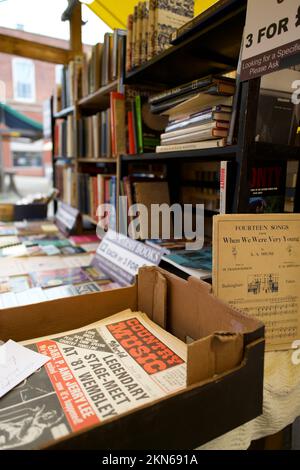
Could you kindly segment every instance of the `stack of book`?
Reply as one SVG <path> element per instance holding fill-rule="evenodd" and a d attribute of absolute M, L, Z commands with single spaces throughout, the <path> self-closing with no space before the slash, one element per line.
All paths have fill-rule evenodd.
<path fill-rule="evenodd" d="M 117 79 L 121 79 L 124 77 L 125 67 L 126 45 L 126 39 L 127 31 L 122 29 L 115 29 L 113 33 L 106 33 L 104 37 L 104 43 L 97 43 L 92 49 L 90 57 L 84 56 L 82 79 L 82 95 L 86 96 L 96 91 L 100 88 L 108 84 Z"/>
<path fill-rule="evenodd" d="M 57 113 L 66 108 L 73 106 L 76 101 L 80 98 L 82 94 L 81 87 L 81 80 L 83 63 L 83 59 L 81 56 L 77 56 L 74 60 L 70 61 L 68 65 L 63 66 L 61 73 L 60 82 L 58 83 L 54 92 L 54 113 Z"/>
<path fill-rule="evenodd" d="M 91 116 L 79 119 L 78 124 L 78 156 L 81 158 L 109 158 L 112 156 L 111 151 L 111 134 L 110 111 L 109 109 Z"/>
<path fill-rule="evenodd" d="M 158 89 L 138 87 L 140 88 L 126 86 L 125 91 L 126 118 L 127 122 L 127 150 L 128 154 L 138 154 L 155 151 L 156 146 L 160 144 L 160 135 L 165 128 L 168 122 L 168 117 L 156 115 L 151 111 L 148 100 L 154 90 L 156 94 Z"/>
<path fill-rule="evenodd" d="M 81 213 L 88 215 L 95 220 L 97 219 L 97 209 L 99 205 L 110 204 L 116 208 L 117 198 L 116 179 L 116 175 L 102 174 L 92 175 L 79 173 L 77 178 L 78 196 L 78 208 Z M 112 229 L 115 229 L 116 225 L 116 221 L 111 219 L 110 220 Z"/>
<path fill-rule="evenodd" d="M 77 198 L 76 177 L 74 171 L 73 165 L 71 165 L 66 162 L 62 161 L 56 162 L 55 172 L 56 176 L 55 181 L 55 185 L 59 192 L 59 199 L 63 202 L 75 208 L 77 203 Z"/>
<path fill-rule="evenodd" d="M 172 33 L 194 16 L 194 0 L 178 0 L 175 2 L 167 2 L 164 0 L 152 0 L 140 2 L 134 7 L 133 13 L 128 16 L 127 26 L 128 32 L 128 36 L 126 52 L 126 70 L 129 71 L 139 66 L 164 50 L 169 47 Z"/>
<path fill-rule="evenodd" d="M 70 158 L 74 157 L 74 122 L 73 117 L 74 116 L 70 115 L 65 119 L 56 120 L 54 130 L 54 153 L 55 157 L 66 157 Z"/>
<path fill-rule="evenodd" d="M 233 97 L 235 90 L 235 80 L 227 77 L 211 75 L 163 92 L 150 98 L 149 101 L 152 113 L 160 113 L 168 116 L 168 124 L 164 132 L 160 137 L 161 141 L 159 146 L 157 146 L 156 151 L 161 152 L 183 150 L 192 150 L 196 149 L 217 147 L 225 145 L 229 131 L 232 111 Z"/>

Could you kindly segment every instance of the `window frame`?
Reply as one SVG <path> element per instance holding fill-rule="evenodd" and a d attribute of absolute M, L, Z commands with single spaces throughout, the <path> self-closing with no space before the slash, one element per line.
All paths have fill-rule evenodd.
<path fill-rule="evenodd" d="M 12 59 L 13 85 L 13 91 L 14 101 L 28 103 L 34 103 L 36 100 L 36 92 L 35 69 L 35 64 L 33 60 L 24 58 L 16 57 Z M 18 83 L 22 83 L 22 82 L 18 77 L 18 73 L 17 68 L 19 64 L 25 64 L 23 63 L 30 64 L 32 72 L 31 73 L 31 95 L 29 98 L 25 97 L 20 97 L 18 94 Z M 28 82 L 23 82 L 24 83 L 30 83 Z"/>

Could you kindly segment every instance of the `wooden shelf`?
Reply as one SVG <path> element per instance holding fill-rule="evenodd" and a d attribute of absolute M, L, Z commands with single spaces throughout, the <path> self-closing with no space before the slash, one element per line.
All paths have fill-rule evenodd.
<path fill-rule="evenodd" d="M 165 152 L 163 153 L 147 153 L 136 155 L 121 155 L 121 162 L 134 162 L 155 161 L 176 160 L 180 159 L 189 160 L 193 160 L 200 159 L 204 161 L 216 161 L 231 160 L 235 158 L 237 151 L 237 146 L 231 146 L 205 149 L 188 151 Z"/>
<path fill-rule="evenodd" d="M 86 115 L 91 114 L 104 110 L 109 107 L 110 99 L 110 92 L 117 91 L 119 82 L 118 80 L 117 80 L 101 88 L 95 92 L 83 98 L 78 102 L 78 106 L 82 114 Z"/>
<path fill-rule="evenodd" d="M 238 61 L 246 15 L 246 8 L 247 4 L 246 0 L 241 0 L 235 3 L 234 7 L 228 11 L 216 16 L 214 20 L 207 25 L 204 25 L 202 29 L 176 46 L 172 46 L 168 49 L 133 71 L 127 74 L 125 83 L 132 84 L 136 84 L 159 83 L 168 86 L 174 86 L 191 81 L 209 74 L 225 73 L 236 68 Z"/>
<path fill-rule="evenodd" d="M 78 157 L 77 162 L 82 163 L 88 163 L 97 164 L 101 163 L 110 164 L 115 164 L 117 163 L 117 159 L 111 158 L 79 158 Z"/>
<path fill-rule="evenodd" d="M 55 119 L 60 119 L 65 118 L 69 115 L 75 112 L 75 106 L 71 106 L 69 107 L 64 109 L 59 112 L 54 114 L 53 117 Z"/>

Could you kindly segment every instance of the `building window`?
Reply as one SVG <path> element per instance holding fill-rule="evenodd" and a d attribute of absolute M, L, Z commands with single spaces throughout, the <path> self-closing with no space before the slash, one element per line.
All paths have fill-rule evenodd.
<path fill-rule="evenodd" d="M 13 160 L 13 166 L 16 167 L 42 167 L 42 161 L 43 163 L 42 155 L 40 152 L 18 151 L 14 151 L 12 152 Z"/>
<path fill-rule="evenodd" d="M 34 64 L 32 60 L 18 58 L 14 58 L 12 63 L 13 65 L 13 76 L 14 94 L 14 98 L 16 101 L 31 102 L 35 102 L 35 69 Z"/>

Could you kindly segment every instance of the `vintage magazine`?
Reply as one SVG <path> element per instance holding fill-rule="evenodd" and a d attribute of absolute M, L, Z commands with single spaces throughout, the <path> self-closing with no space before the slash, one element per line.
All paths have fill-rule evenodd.
<path fill-rule="evenodd" d="M 300 214 L 262 214 L 260 215 L 227 215 L 214 217 L 213 252 L 213 290 L 215 295 L 228 303 L 234 308 L 241 309 L 251 316 L 255 316 L 265 324 L 267 349 L 272 350 L 291 349 L 294 341 L 300 338 Z"/>
<path fill-rule="evenodd" d="M 145 314 L 127 310 L 81 329 L 38 339 L 28 341 L 23 345 L 52 358 L 48 363 L 0 400 L 0 449 L 34 449 L 39 448 L 56 439 L 101 423 L 133 408 L 138 407 L 180 389 L 186 387 L 186 345 L 149 320 Z"/>

